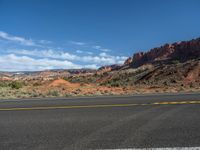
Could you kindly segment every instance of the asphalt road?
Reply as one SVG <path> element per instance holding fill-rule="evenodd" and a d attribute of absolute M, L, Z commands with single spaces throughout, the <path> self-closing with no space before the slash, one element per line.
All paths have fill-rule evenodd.
<path fill-rule="evenodd" d="M 169 95 L 145 95 L 121 97 L 101 97 L 57 99 L 40 99 L 30 100 L 26 99 L 22 100 L 0 100 L 0 150 L 64 150 L 95 149 L 110 149 L 143 148 L 184 147 L 200 147 L 200 94 L 179 94 Z"/>

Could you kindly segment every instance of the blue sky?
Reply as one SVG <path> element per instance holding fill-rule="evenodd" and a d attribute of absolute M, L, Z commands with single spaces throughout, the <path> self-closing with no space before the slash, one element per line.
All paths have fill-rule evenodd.
<path fill-rule="evenodd" d="M 200 10 L 199 8 L 200 4 L 199 0 L 110 0 L 21 0 L 0 0 L 0 71 L 14 71 L 55 69 L 84 68 L 97 68 L 103 65 L 108 65 L 116 63 L 121 64 L 129 56 L 138 51 L 145 51 L 163 44 L 200 37 Z"/>

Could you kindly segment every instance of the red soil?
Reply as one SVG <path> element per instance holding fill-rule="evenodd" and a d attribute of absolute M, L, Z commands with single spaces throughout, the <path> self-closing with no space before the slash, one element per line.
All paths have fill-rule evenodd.
<path fill-rule="evenodd" d="M 58 80 L 55 80 L 51 83 L 48 85 L 51 87 L 57 87 L 63 85 L 61 86 L 66 86 L 72 88 L 76 88 L 80 86 L 80 84 L 78 83 L 71 83 L 65 80 L 61 79 L 56 79 Z"/>

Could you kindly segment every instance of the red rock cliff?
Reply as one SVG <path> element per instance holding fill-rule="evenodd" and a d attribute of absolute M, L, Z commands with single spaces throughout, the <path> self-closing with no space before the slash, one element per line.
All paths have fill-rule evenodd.
<path fill-rule="evenodd" d="M 178 43 L 168 44 L 164 44 L 166 45 L 156 48 L 154 48 L 147 52 L 143 52 L 135 53 L 132 58 L 132 63 L 131 61 L 130 66 L 134 67 L 138 67 L 144 64 L 151 63 L 158 61 L 171 60 L 169 59 L 176 60 L 185 61 L 190 59 L 199 58 L 200 56 L 200 38 L 196 39 L 194 39 L 190 41 L 185 41 Z M 129 57 L 129 59 L 125 61 L 125 63 L 129 61 L 130 59 Z"/>

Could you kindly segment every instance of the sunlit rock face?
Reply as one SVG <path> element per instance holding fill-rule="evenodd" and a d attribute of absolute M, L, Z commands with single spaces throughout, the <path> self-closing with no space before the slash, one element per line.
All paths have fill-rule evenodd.
<path fill-rule="evenodd" d="M 126 61 L 125 59 L 124 65 L 130 65 L 133 61 L 133 57 L 129 57 Z"/>
<path fill-rule="evenodd" d="M 128 58 L 125 62 L 126 64 L 130 63 L 130 66 L 133 67 L 138 67 L 145 64 L 150 63 L 152 63 L 158 61 L 173 60 L 186 61 L 190 59 L 200 58 L 200 38 L 189 41 L 185 41 L 171 44 L 165 44 L 165 45 L 160 47 L 154 48 L 147 52 L 143 52 L 135 53 L 132 58 L 133 59 Z"/>

